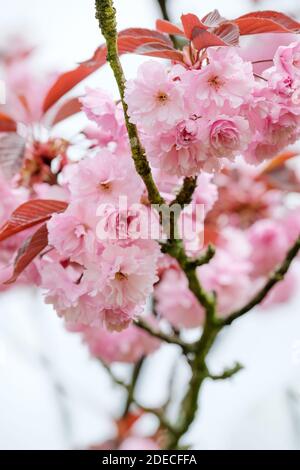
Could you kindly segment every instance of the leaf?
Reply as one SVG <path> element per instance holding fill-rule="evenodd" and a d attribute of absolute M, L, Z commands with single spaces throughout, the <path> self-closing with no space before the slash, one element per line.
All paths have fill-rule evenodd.
<path fill-rule="evenodd" d="M 208 32 L 207 30 L 198 28 L 194 28 L 193 34 L 192 36 L 192 40 L 194 47 L 198 50 L 200 50 L 204 48 L 216 46 L 227 46 L 226 42 L 219 38 L 216 34 Z"/>
<path fill-rule="evenodd" d="M 179 61 L 182 61 L 182 53 L 167 44 L 163 44 L 160 42 L 153 42 L 153 38 L 143 38 L 141 39 L 132 37 L 123 37 L 119 39 L 119 51 L 123 54 L 131 52 L 140 55 L 144 55 L 154 57 L 162 58 Z"/>
<path fill-rule="evenodd" d="M 271 160 L 265 165 L 261 173 L 262 174 L 266 174 L 271 172 L 281 167 L 289 160 L 294 157 L 299 156 L 299 152 L 293 151 L 289 151 L 282 153 Z"/>
<path fill-rule="evenodd" d="M 171 35 L 176 35 L 185 36 L 185 35 L 182 29 L 177 26 L 166 20 L 158 19 L 156 22 L 156 28 L 159 32 L 164 33 Z"/>
<path fill-rule="evenodd" d="M 220 46 L 237 45 L 239 40 L 239 28 L 235 23 L 224 20 L 217 11 L 213 11 L 210 16 L 205 17 L 203 21 L 200 21 L 198 17 L 192 14 L 182 15 L 182 21 L 187 38 L 191 41 L 197 50 L 201 50 L 204 48 L 215 46 Z M 217 27 L 209 27 L 210 24 L 215 24 Z"/>
<path fill-rule="evenodd" d="M 62 105 L 57 112 L 52 122 L 52 125 L 55 125 L 81 111 L 82 105 L 78 98 L 76 97 L 70 99 L 64 103 Z"/>
<path fill-rule="evenodd" d="M 65 74 L 60 75 L 56 81 L 50 89 L 47 94 L 43 104 L 43 109 L 44 113 L 49 109 L 62 97 L 79 83 L 101 67 L 106 61 L 106 48 L 104 45 L 97 49 L 96 54 L 97 52 L 96 58 L 94 55 L 94 61 L 89 61 L 82 63 L 75 69 L 64 73 Z"/>
<path fill-rule="evenodd" d="M 208 27 L 204 25 L 196 15 L 192 14 L 186 14 L 181 16 L 181 19 L 186 37 L 190 40 L 193 40 L 195 36 L 195 30 L 196 28 L 198 32 L 203 30 L 205 31 L 209 28 Z"/>
<path fill-rule="evenodd" d="M 0 169 L 3 174 L 6 178 L 10 179 L 18 172 L 22 165 L 25 148 L 25 141 L 22 137 L 17 134 L 12 132 L 4 133 L 0 132 Z"/>
<path fill-rule="evenodd" d="M 20 249 L 14 262 L 14 269 L 12 277 L 3 284 L 8 285 L 13 283 L 17 280 L 19 276 L 28 266 L 36 257 L 39 254 L 48 246 L 48 233 L 47 224 L 43 224 L 29 239 L 28 238 Z"/>
<path fill-rule="evenodd" d="M 172 43 L 169 37 L 157 31 L 143 28 L 129 28 L 119 33 L 118 46 L 120 55 L 128 53 L 132 53 L 154 57 L 166 58 L 172 60 L 182 61 L 182 53 L 174 48 Z"/>
<path fill-rule="evenodd" d="M 226 19 L 220 15 L 219 11 L 216 9 L 214 10 L 208 14 L 202 19 L 202 23 L 206 25 L 206 26 L 210 28 L 214 28 L 218 27 L 221 23 L 226 22 Z"/>
<path fill-rule="evenodd" d="M 238 18 L 239 19 L 243 19 L 248 18 L 252 19 L 255 18 L 271 20 L 281 26 L 285 28 L 290 32 L 300 32 L 300 23 L 288 16 L 280 12 L 274 11 L 268 10 L 270 11 L 258 11 L 249 13 Z"/>
<path fill-rule="evenodd" d="M 226 43 L 226 45 L 236 46 L 239 44 L 240 32 L 238 27 L 235 23 L 231 22 L 223 22 L 214 32 L 218 37 Z"/>
<path fill-rule="evenodd" d="M 119 33 L 118 42 L 119 56 L 128 53 L 132 53 L 154 57 L 166 58 L 172 60 L 180 61 L 181 63 L 183 57 L 181 52 L 176 50 L 173 46 L 169 37 L 157 31 L 144 28 L 131 28 L 124 30 Z M 86 65 L 91 66 L 95 66 L 99 60 L 102 60 L 102 46 L 96 50 L 92 58 L 85 62 Z"/>
<path fill-rule="evenodd" d="M 50 219 L 52 214 L 62 212 L 66 209 L 68 205 L 66 202 L 53 200 L 42 200 L 36 199 L 25 203 L 20 206 L 14 211 L 9 219 L 0 230 L 0 242 L 16 234 Z"/>
<path fill-rule="evenodd" d="M 150 29 L 144 28 L 128 28 L 118 33 L 118 37 L 120 38 L 125 36 L 126 37 L 131 36 L 129 37 L 144 38 L 151 39 L 172 46 L 172 42 L 169 37 L 162 33 L 158 31 Z"/>
<path fill-rule="evenodd" d="M 61 98 L 78 84 L 106 63 L 106 58 L 107 52 L 106 45 L 101 45 L 95 52 L 92 58 L 82 63 L 76 68 L 61 75 L 58 78 L 48 92 L 43 105 L 44 114 L 49 109 Z M 157 31 L 143 28 L 130 28 L 120 32 L 118 42 L 120 55 L 130 52 L 134 52 L 138 46 L 151 42 L 155 39 L 155 42 L 167 45 L 172 46 L 170 39 Z M 182 57 L 178 51 L 175 55 L 176 50 L 174 48 L 174 58 Z M 154 55 L 156 51 L 152 48 L 151 53 L 142 55 Z M 159 53 L 159 49 L 157 49 L 157 57 L 160 57 Z M 161 57 L 165 57 L 165 53 L 161 53 Z"/>
<path fill-rule="evenodd" d="M 300 32 L 300 23 L 285 15 L 281 13 L 273 11 L 257 11 L 240 17 L 234 20 L 234 22 L 239 28 L 241 35 L 257 34 L 266 33 L 296 33 Z"/>
<path fill-rule="evenodd" d="M 15 121 L 9 116 L 3 113 L 0 113 L 0 132 L 16 132 L 17 128 L 17 125 Z"/>

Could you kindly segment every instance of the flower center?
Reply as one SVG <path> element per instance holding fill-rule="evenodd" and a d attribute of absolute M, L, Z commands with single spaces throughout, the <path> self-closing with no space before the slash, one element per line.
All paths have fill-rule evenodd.
<path fill-rule="evenodd" d="M 111 184 L 108 182 L 102 182 L 98 184 L 98 188 L 105 191 L 109 191 L 111 188 Z"/>
<path fill-rule="evenodd" d="M 157 94 L 156 98 L 159 103 L 164 104 L 167 102 L 169 97 L 168 96 L 166 92 L 161 91 L 160 90 Z"/>
<path fill-rule="evenodd" d="M 118 271 L 115 275 L 115 280 L 119 281 L 123 281 L 128 279 L 128 276 L 125 274 L 119 271 L 119 273 Z"/>
<path fill-rule="evenodd" d="M 219 89 L 223 84 L 223 83 L 220 78 L 216 75 L 209 77 L 208 82 L 209 86 L 210 86 L 216 90 L 220 90 Z"/>

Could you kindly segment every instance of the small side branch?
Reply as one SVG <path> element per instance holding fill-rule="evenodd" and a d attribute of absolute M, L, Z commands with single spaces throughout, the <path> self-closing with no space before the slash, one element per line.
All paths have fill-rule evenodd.
<path fill-rule="evenodd" d="M 223 373 L 219 375 L 215 375 L 208 373 L 208 378 L 209 378 L 215 381 L 216 380 L 225 380 L 230 378 L 236 374 L 244 368 L 240 363 L 236 363 L 232 368 L 225 369 Z"/>
<path fill-rule="evenodd" d="M 184 210 L 184 206 L 190 204 L 192 200 L 192 197 L 196 188 L 197 184 L 197 177 L 186 177 L 184 180 L 183 184 L 176 197 L 170 204 L 170 206 L 178 204 Z"/>
<path fill-rule="evenodd" d="M 98 19 L 100 28 L 107 44 L 107 58 L 115 77 L 118 87 L 123 107 L 125 120 L 131 149 L 132 156 L 137 172 L 144 182 L 147 190 L 150 203 L 160 205 L 164 202 L 154 181 L 151 169 L 144 150 L 140 141 L 136 126 L 130 122 L 128 112 L 128 107 L 125 101 L 125 78 L 122 66 L 119 58 L 118 49 L 118 38 L 116 18 L 116 11 L 111 0 L 96 0 L 96 18 Z"/>
<path fill-rule="evenodd" d="M 179 346 L 185 353 L 189 353 L 194 351 L 194 345 L 190 343 L 186 343 L 176 336 L 174 335 L 169 335 L 149 325 L 148 323 L 141 319 L 137 320 L 136 320 L 134 324 L 141 329 L 145 331 L 152 336 L 165 342 L 169 344 L 171 344 Z"/>
<path fill-rule="evenodd" d="M 253 299 L 242 308 L 232 313 L 226 318 L 217 322 L 223 326 L 229 325 L 233 322 L 247 313 L 262 302 L 267 296 L 274 286 L 283 280 L 290 267 L 291 264 L 298 254 L 300 250 L 300 235 L 295 243 L 288 252 L 284 261 L 278 268 L 269 278 L 267 282 L 263 288 L 255 295 Z"/>

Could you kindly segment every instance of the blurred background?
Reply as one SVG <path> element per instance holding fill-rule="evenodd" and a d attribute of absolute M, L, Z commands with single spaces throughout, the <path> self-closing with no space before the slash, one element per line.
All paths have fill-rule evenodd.
<path fill-rule="evenodd" d="M 66 332 L 62 323 L 51 308 L 44 305 L 42 295 L 31 288 L 18 288 L 0 294 L 0 449 L 59 449 L 82 448 L 109 438 L 114 432 L 112 417 L 117 417 L 122 402 L 122 392 L 113 386 L 106 373 L 83 345 L 79 336 Z M 202 393 L 198 417 L 185 439 L 197 449 L 300 449 L 300 295 L 288 304 L 265 311 L 254 312 L 239 321 L 222 334 L 210 357 L 211 368 L 217 372 L 237 361 L 245 365 L 245 370 L 227 382 L 207 382 Z M 94 0 L 9 0 L 0 0 L 1 11 L 0 26 L 0 49 L 5 48 L 17 35 L 37 47 L 33 67 L 37 72 L 66 70 L 91 57 L 95 49 L 102 41 L 94 16 Z M 178 363 L 174 389 L 181 390 L 187 378 L 187 372 L 179 357 L 176 348 L 166 346 L 149 359 L 138 393 L 139 400 L 149 407 L 160 404 L 168 383 L 168 374 L 174 362 Z M 161 13 L 157 0 L 115 0 L 120 29 L 136 26 L 153 28 Z M 300 0 L 213 0 L 208 8 L 218 8 L 224 17 L 233 18 L 254 9 L 277 9 L 300 19 Z M 169 0 L 170 18 L 177 23 L 181 13 L 193 12 L 201 17 L 207 13 L 207 3 L 196 0 Z M 92 76 L 85 84 L 116 90 L 110 72 L 107 67 Z M 137 66 L 143 59 L 131 55 L 123 59 L 127 77 L 134 76 Z M 150 419 L 145 426 L 151 429 L 152 424 Z"/>

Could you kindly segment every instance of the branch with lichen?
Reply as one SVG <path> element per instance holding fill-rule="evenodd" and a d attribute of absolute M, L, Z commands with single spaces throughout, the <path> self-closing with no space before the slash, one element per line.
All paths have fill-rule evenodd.
<path fill-rule="evenodd" d="M 130 122 L 128 114 L 128 108 L 124 98 L 125 90 L 125 78 L 122 66 L 119 58 L 117 41 L 118 39 L 116 19 L 116 13 L 112 0 L 96 0 L 96 18 L 98 19 L 101 30 L 107 45 L 107 59 L 113 71 L 118 87 L 123 107 L 126 126 L 130 143 L 132 155 L 137 172 L 144 182 L 148 192 L 148 197 L 151 204 L 163 204 L 164 202 L 153 179 L 152 172 L 143 147 L 140 141 L 136 126 Z"/>
<path fill-rule="evenodd" d="M 225 320 L 217 317 L 217 296 L 212 292 L 206 292 L 198 278 L 197 268 L 211 260 L 215 253 L 214 248 L 209 246 L 207 250 L 201 257 L 193 259 L 188 256 L 184 248 L 183 241 L 173 236 L 162 245 L 162 251 L 175 259 L 187 277 L 189 288 L 205 311 L 205 320 L 201 337 L 195 343 L 189 344 L 184 342 L 176 335 L 168 335 L 152 327 L 140 320 L 136 322 L 136 326 L 142 328 L 150 334 L 168 343 L 180 346 L 191 368 L 191 378 L 185 395 L 180 406 L 178 418 L 174 424 L 170 424 L 164 413 L 164 409 L 154 410 L 144 408 L 144 411 L 155 414 L 159 419 L 162 427 L 168 432 L 168 441 L 165 448 L 176 449 L 180 446 L 180 441 L 194 420 L 198 409 L 198 398 L 203 382 L 207 379 L 220 380 L 228 379 L 241 370 L 241 365 L 237 364 L 232 368 L 225 370 L 221 375 L 214 375 L 209 372 L 206 363 L 206 359 L 218 335 L 223 328 L 242 316 L 262 302 L 274 286 L 283 279 L 293 261 L 299 252 L 300 248 L 300 236 L 288 253 L 283 263 L 269 278 L 263 289 L 247 304 L 241 309 L 231 313 Z M 141 144 L 136 126 L 131 123 L 129 119 L 127 105 L 124 98 L 125 84 L 125 79 L 118 53 L 116 15 L 112 0 L 96 0 L 96 16 L 107 44 L 107 59 L 113 71 L 119 90 L 122 102 L 131 151 L 137 172 L 143 180 L 147 189 L 150 203 L 156 205 L 163 205 L 164 201 L 153 179 L 151 169 L 144 150 Z M 181 208 L 190 203 L 197 183 L 196 178 L 185 178 L 183 185 L 172 204 L 179 204 Z M 128 386 L 117 379 L 117 383 L 125 387 L 128 392 L 128 398 L 125 410 L 129 410 L 131 404 L 135 404 L 134 390 L 141 366 L 137 365 L 132 379 L 133 387 Z M 174 218 L 172 234 L 176 234 L 176 222 Z"/>

